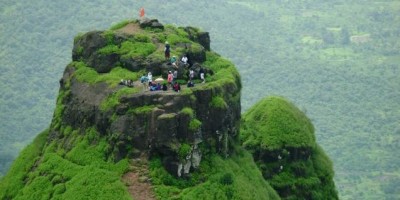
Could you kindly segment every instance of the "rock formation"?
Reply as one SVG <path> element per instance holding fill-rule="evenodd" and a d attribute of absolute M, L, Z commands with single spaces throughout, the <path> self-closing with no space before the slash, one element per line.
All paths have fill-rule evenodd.
<path fill-rule="evenodd" d="M 320 169 L 313 180 L 332 191 L 332 198 L 337 198 L 329 168 L 323 170 L 318 164 L 302 166 L 301 162 L 316 158 L 324 162 L 329 158 L 315 156 L 316 145 L 312 125 L 306 120 L 294 121 L 295 126 L 308 131 L 305 135 L 288 134 L 276 143 L 270 143 L 258 140 L 269 134 L 276 139 L 276 131 L 292 122 L 277 121 L 283 125 L 266 132 L 259 128 L 258 124 L 263 125 L 263 107 L 257 107 L 258 116 L 248 115 L 242 125 L 244 146 L 250 150 L 261 169 L 257 168 L 250 154 L 241 147 L 239 139 L 241 119 L 240 94 L 241 88 L 240 76 L 232 63 L 210 50 L 210 34 L 193 27 L 177 27 L 162 24 L 155 19 L 145 19 L 123 22 L 105 31 L 92 31 L 75 37 L 72 53 L 72 62 L 67 66 L 61 79 L 57 105 L 50 127 L 38 136 L 32 144 L 25 149 L 0 184 L 0 199 L 127 199 L 131 198 L 140 199 L 140 194 L 145 194 L 146 198 L 173 199 L 279 199 L 278 193 L 283 198 L 296 198 L 317 199 L 321 196 L 317 187 L 308 187 L 316 191 L 304 195 L 298 191 L 306 189 L 295 184 L 295 188 L 288 186 L 300 177 L 306 177 L 310 168 Z M 176 71 L 180 91 L 173 91 L 170 85 L 168 90 L 149 91 L 148 83 L 141 83 L 140 77 L 151 72 L 154 83 L 167 84 L 167 73 Z M 274 178 L 280 173 L 285 172 L 288 168 L 295 172 L 291 180 L 286 180 L 279 186 Z M 171 47 L 171 55 L 179 59 L 174 65 L 163 53 L 167 42 Z M 185 87 L 189 77 L 189 69 L 194 71 L 194 87 Z M 127 187 L 155 187 L 154 191 L 147 191 L 139 194 L 140 188 L 129 188 L 129 195 Z M 189 58 L 188 65 L 179 61 L 184 54 Z M 205 83 L 200 78 L 200 71 L 205 71 Z M 145 182 L 135 185 L 135 180 Z M 271 181 L 274 191 L 266 180 Z M 125 80 L 133 83 L 127 86 Z M 279 165 L 281 159 L 285 165 Z M 294 141 L 301 141 L 289 146 Z"/>
<path fill-rule="evenodd" d="M 331 162 L 316 142 L 314 132 L 314 128 L 309 119 L 297 108 L 292 104 L 283 98 L 279 97 L 270 97 L 262 100 L 244 114 L 242 122 L 241 135 L 245 148 L 252 152 L 255 161 L 258 165 L 264 177 L 278 193 L 282 199 L 338 199 L 333 180 L 333 167 Z"/>

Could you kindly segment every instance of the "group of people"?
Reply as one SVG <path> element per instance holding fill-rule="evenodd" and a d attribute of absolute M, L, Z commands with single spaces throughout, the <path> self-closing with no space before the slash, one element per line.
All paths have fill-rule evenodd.
<path fill-rule="evenodd" d="M 149 82 L 149 90 L 152 91 L 156 91 L 160 90 L 167 91 L 168 89 L 167 85 L 165 84 L 167 83 L 163 83 L 162 85 L 159 83 L 157 83 Z"/>
<path fill-rule="evenodd" d="M 169 61 L 176 69 L 172 71 L 168 71 L 167 80 L 166 84 L 165 82 L 161 84 L 158 80 L 153 81 L 153 77 L 151 72 L 148 72 L 147 75 L 145 74 L 140 78 L 140 82 L 141 82 L 143 86 L 143 90 L 156 91 L 160 90 L 167 91 L 170 86 L 174 91 L 179 92 L 181 89 L 181 87 L 177 80 L 178 78 L 178 73 L 177 69 L 179 69 L 179 62 L 175 56 L 170 56 L 171 51 L 171 47 L 169 43 L 165 41 L 165 47 L 164 51 L 165 55 L 165 59 Z M 189 79 L 186 87 L 194 87 L 194 81 L 195 73 L 193 69 L 189 69 Z M 189 60 L 187 55 L 183 55 L 180 61 L 185 67 L 190 67 Z M 125 80 L 121 79 L 120 85 L 125 85 L 133 88 L 133 80 Z M 203 84 L 205 81 L 204 75 L 205 73 L 203 68 L 200 67 L 199 74 Z M 163 82 L 163 79 L 160 80 Z"/>
<path fill-rule="evenodd" d="M 170 55 L 171 51 L 171 49 L 170 45 L 167 40 L 165 43 L 164 53 L 165 55 L 165 59 L 170 62 L 173 66 L 174 67 L 178 69 L 178 61 L 175 55 L 171 57 Z M 184 55 L 183 55 L 180 61 L 186 66 L 190 66 L 189 61 L 189 60 L 186 54 Z"/>
<path fill-rule="evenodd" d="M 156 91 L 160 90 L 167 91 L 168 89 L 167 83 L 164 82 L 163 84 L 156 82 L 152 80 L 152 75 L 150 71 L 147 75 L 145 73 L 140 79 L 140 80 L 143 85 L 143 90 Z M 171 71 L 169 71 L 167 80 L 168 84 L 174 91 L 179 92 L 181 89 L 180 84 L 176 81 L 178 75 L 176 69 L 173 74 Z"/>
<path fill-rule="evenodd" d="M 200 78 L 202 81 L 202 83 L 205 83 L 205 72 L 203 68 L 200 68 L 199 72 Z M 194 71 L 195 70 L 191 69 L 189 71 L 189 81 L 193 81 L 194 77 Z"/>
<path fill-rule="evenodd" d="M 118 84 L 123 85 L 130 87 L 133 87 L 134 85 L 134 84 L 133 80 L 127 79 L 129 80 L 121 79 L 120 83 Z"/>

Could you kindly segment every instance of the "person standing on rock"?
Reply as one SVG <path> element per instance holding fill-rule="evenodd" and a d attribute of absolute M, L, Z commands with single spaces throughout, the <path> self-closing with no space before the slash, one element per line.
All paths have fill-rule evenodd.
<path fill-rule="evenodd" d="M 150 83 L 151 81 L 152 83 L 152 73 L 150 72 L 149 71 L 147 77 Z"/>
<path fill-rule="evenodd" d="M 149 90 L 152 83 L 152 73 L 150 72 L 149 71 L 147 75 L 149 86 Z"/>
<path fill-rule="evenodd" d="M 148 80 L 148 76 L 147 78 L 146 74 L 142 74 L 144 75 L 140 78 L 140 80 L 143 86 L 143 91 L 145 91 L 147 87 Z"/>
<path fill-rule="evenodd" d="M 184 54 L 182 58 L 181 59 L 182 63 L 187 67 L 189 66 L 188 63 L 188 59 L 186 55 Z"/>
<path fill-rule="evenodd" d="M 195 70 L 191 69 L 189 71 L 189 80 L 192 81 L 194 77 L 194 71 Z"/>
<path fill-rule="evenodd" d="M 170 46 L 167 40 L 165 43 L 165 47 L 164 51 L 165 55 L 165 59 L 168 60 L 170 59 Z"/>
<path fill-rule="evenodd" d="M 169 85 L 171 85 L 172 88 L 173 75 L 171 71 L 169 71 L 168 74 L 167 81 Z"/>
<path fill-rule="evenodd" d="M 173 83 L 175 83 L 177 81 L 178 77 L 178 71 L 176 70 L 174 70 L 173 75 Z"/>
<path fill-rule="evenodd" d="M 202 80 L 202 83 L 205 83 L 205 72 L 203 68 L 201 67 L 199 71 L 200 75 L 200 79 Z"/>

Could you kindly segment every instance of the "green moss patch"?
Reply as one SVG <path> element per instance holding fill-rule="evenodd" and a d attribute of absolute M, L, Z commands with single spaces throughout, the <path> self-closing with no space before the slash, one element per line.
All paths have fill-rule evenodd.
<path fill-rule="evenodd" d="M 187 115 L 191 118 L 195 117 L 194 116 L 194 112 L 193 109 L 189 108 L 190 107 L 186 107 L 182 109 L 181 112 L 182 113 Z"/>
<path fill-rule="evenodd" d="M 220 109 L 226 109 L 228 106 L 224 99 L 222 97 L 218 96 L 214 96 L 209 104 L 211 106 L 209 107 Z"/>
<path fill-rule="evenodd" d="M 126 96 L 130 94 L 138 93 L 141 90 L 138 88 L 123 87 L 114 93 L 110 95 L 104 100 L 102 102 L 100 106 L 101 111 L 105 111 L 115 107 L 116 106 L 120 103 L 119 101 L 122 96 Z"/>
<path fill-rule="evenodd" d="M 192 119 L 189 124 L 189 125 L 188 129 L 193 132 L 199 130 L 199 127 L 200 129 L 202 122 L 197 119 Z"/>

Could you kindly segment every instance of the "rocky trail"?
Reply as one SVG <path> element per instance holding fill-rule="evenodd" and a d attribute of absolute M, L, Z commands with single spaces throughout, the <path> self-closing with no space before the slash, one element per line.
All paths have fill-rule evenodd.
<path fill-rule="evenodd" d="M 155 196 L 153 192 L 151 182 L 150 184 L 149 170 L 147 166 L 148 161 L 146 157 L 144 156 L 140 156 L 142 157 L 136 159 L 132 159 L 131 162 L 130 171 L 125 174 L 122 178 L 123 182 L 127 185 L 128 189 L 128 191 L 131 195 L 133 199 L 138 200 L 155 200 Z"/>

